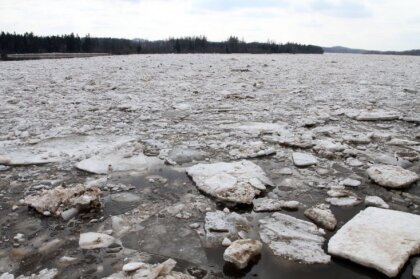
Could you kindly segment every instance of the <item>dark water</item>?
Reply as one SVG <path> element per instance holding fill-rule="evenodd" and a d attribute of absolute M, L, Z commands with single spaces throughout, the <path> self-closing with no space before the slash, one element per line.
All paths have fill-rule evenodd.
<path fill-rule="evenodd" d="M 261 257 L 254 263 L 243 270 L 238 270 L 231 264 L 223 262 L 223 253 L 226 248 L 207 249 L 207 253 L 209 264 L 223 269 L 224 278 L 271 278 L 294 279 L 306 279 L 310 278 L 319 279 L 331 278 L 350 279 L 364 279 L 368 278 L 381 279 L 389 278 L 388 277 L 372 269 L 364 267 L 347 260 L 333 257 L 331 263 L 325 265 L 319 264 L 308 265 L 302 264 L 275 256 L 268 247 L 264 245 Z M 339 222 L 340 227 L 360 211 L 364 206 L 349 208 L 343 208 L 333 207 L 332 209 Z M 394 277 L 401 279 L 411 279 L 413 266 L 408 262 L 398 277 Z M 307 220 L 303 215 L 303 212 L 300 210 L 296 212 L 287 212 L 285 213 L 297 218 Z M 335 233 L 337 229 L 333 232 L 327 232 L 324 248 L 326 251 L 328 241 Z"/>
<path fill-rule="evenodd" d="M 202 248 L 198 237 L 194 231 L 189 228 L 189 224 L 204 221 L 204 215 L 186 220 L 157 216 L 153 216 L 141 224 L 146 228 L 126 235 L 122 240 L 124 246 L 142 252 L 146 252 L 152 255 L 151 263 L 161 262 L 172 256 L 178 263 L 176 270 L 184 272 L 192 268 L 204 269 L 208 272 L 207 278 L 265 278 L 300 279 L 307 278 L 322 279 L 327 278 L 360 279 L 364 278 L 384 279 L 388 277 L 376 271 L 340 258 L 332 258 L 331 264 L 323 265 L 319 264 L 311 265 L 300 264 L 274 255 L 268 247 L 264 245 L 261 256 L 253 261 L 248 267 L 242 270 L 238 270 L 231 264 L 224 262 L 223 257 L 224 247 L 212 248 Z M 41 221 L 41 225 L 35 228 L 33 234 L 46 230 L 51 238 L 58 237 L 65 240 L 61 247 L 49 254 L 32 253 L 20 259 L 20 267 L 17 274 L 31 274 L 35 270 L 48 267 L 57 267 L 56 259 L 64 255 L 77 257 L 81 260 L 79 265 L 61 269 L 61 278 L 102 278 L 120 270 L 115 268 L 122 260 L 114 257 L 104 249 L 81 251 L 78 247 L 78 236 L 80 232 L 89 231 L 96 231 L 99 224 L 89 224 L 90 219 L 122 214 L 138 206 L 139 202 L 119 202 L 108 200 L 101 213 L 91 213 L 79 216 L 78 225 L 73 226 L 60 220 L 42 217 L 33 212 L 29 212 L 28 217 L 24 231 L 30 236 L 30 220 Z M 133 176 L 122 174 L 114 178 L 115 182 L 119 182 L 136 186 L 135 190 L 127 191 L 142 198 L 140 202 L 165 204 L 173 204 L 180 201 L 180 197 L 188 193 L 200 195 L 189 177 L 182 171 L 177 171 L 168 167 L 164 166 L 145 176 L 141 175 Z M 363 204 L 352 208 L 331 207 L 338 220 L 338 229 L 364 208 Z M 267 213 L 254 213 L 250 207 L 234 209 L 236 212 L 252 214 L 254 230 L 258 233 L 258 220 L 271 214 Z M 199 258 L 195 261 L 183 259 L 183 253 L 176 252 L 180 249 L 190 253 L 204 254 L 204 258 Z M 397 278 L 404 279 L 412 278 L 412 265 L 409 261 Z M 159 175 L 167 179 L 167 183 L 152 183 L 146 177 L 150 175 Z M 281 212 L 307 221 L 303 214 L 303 210 Z M 146 243 L 159 243 L 154 250 L 146 246 L 138 244 L 138 240 L 146 240 Z M 327 249 L 328 240 L 337 230 L 333 232 L 327 232 L 324 249 Z M 152 229 L 163 226 L 167 232 Z M 177 233 L 182 229 L 187 232 L 180 237 Z M 101 272 L 96 269 L 99 264 L 104 268 Z M 219 210 L 224 207 L 218 204 Z M 22 214 L 27 210 L 22 208 Z"/>
<path fill-rule="evenodd" d="M 264 245 L 261 256 L 253 261 L 248 267 L 242 270 L 238 270 L 231 264 L 224 262 L 223 257 L 224 247 L 205 249 L 207 260 L 208 261 L 201 266 L 213 273 L 207 278 L 283 278 L 298 279 L 309 278 L 320 279 L 328 278 L 357 279 L 374 278 L 380 279 L 388 277 L 372 269 L 367 268 L 351 262 L 347 260 L 333 257 L 331 263 L 325 265 L 319 264 L 310 265 L 302 264 L 275 256 L 268 247 Z M 167 195 L 179 195 L 186 192 L 194 186 L 192 182 L 185 173 L 172 170 L 168 168 L 163 168 L 153 173 L 162 176 L 168 179 L 168 185 L 172 184 L 176 187 L 168 187 L 164 189 Z M 338 228 L 333 232 L 327 231 L 324 247 L 326 251 L 328 241 L 336 231 L 361 210 L 365 208 L 362 204 L 355 207 L 347 208 L 333 207 L 331 208 L 338 221 Z M 124 182 L 129 182 L 137 187 L 147 187 L 149 182 L 143 177 L 138 177 L 134 178 L 126 178 Z M 410 260 L 403 269 L 399 276 L 394 278 L 405 279 L 412 278 L 412 266 Z M 258 231 L 258 220 L 270 214 L 267 213 L 251 213 L 254 217 L 253 225 L 255 230 Z M 288 214 L 300 219 L 307 220 L 303 214 L 303 210 L 297 211 L 282 211 L 282 213 Z M 186 262 L 178 263 L 178 268 L 185 270 L 196 265 Z M 250 212 L 249 207 L 244 210 Z M 183 185 L 180 189 L 179 185 Z"/>

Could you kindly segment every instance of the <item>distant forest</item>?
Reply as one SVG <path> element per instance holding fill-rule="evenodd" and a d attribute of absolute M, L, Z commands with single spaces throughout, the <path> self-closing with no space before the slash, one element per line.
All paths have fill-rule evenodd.
<path fill-rule="evenodd" d="M 312 45 L 305 45 L 293 43 L 279 44 L 272 42 L 261 43 L 257 42 L 246 43 L 233 36 L 223 42 L 214 42 L 208 41 L 206 37 L 202 36 L 196 37 L 172 38 L 165 40 L 151 41 L 138 39 L 136 40 L 109 38 L 96 38 L 88 35 L 84 37 L 80 37 L 74 34 L 57 36 L 37 36 L 32 33 L 19 34 L 0 32 L 0 52 L 4 58 L 8 54 L 41 53 L 50 53 L 54 52 L 67 53 L 94 53 L 127 54 L 142 53 L 146 54 L 159 53 L 308 53 L 321 54 L 325 51 L 321 47 Z"/>

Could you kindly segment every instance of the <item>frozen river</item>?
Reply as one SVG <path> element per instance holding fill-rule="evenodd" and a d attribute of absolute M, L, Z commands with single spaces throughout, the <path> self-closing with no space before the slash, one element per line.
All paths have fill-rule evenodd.
<path fill-rule="evenodd" d="M 420 227 L 420 185 L 418 181 L 420 170 L 420 57 L 337 54 L 311 55 L 139 55 L 47 60 L 0 62 L 0 279 L 41 272 L 40 278 L 132 278 L 121 270 L 124 264 L 138 262 L 157 264 L 171 258 L 178 262 L 170 277 L 146 277 L 153 278 L 289 278 L 386 278 L 380 265 L 368 255 L 362 259 L 327 250 L 329 239 L 357 214 L 369 206 L 384 207 L 401 212 L 414 228 Z M 336 217 L 337 225 L 316 237 L 320 259 L 315 257 L 305 241 L 311 241 L 314 233 L 301 237 L 301 227 L 287 228 L 286 235 L 274 237 L 263 228 L 275 222 L 272 211 L 306 221 L 307 226 L 323 226 L 305 213 L 309 208 L 323 208 Z M 262 240 L 262 253 L 241 271 L 223 260 L 225 238 Z M 410 249 L 399 243 L 372 248 L 385 254 L 405 251 L 408 257 L 420 253 L 420 238 L 410 238 Z M 241 217 L 247 228 L 229 232 L 211 228 L 209 217 L 215 211 L 225 215 L 224 226 L 237 226 Z M 391 260 L 401 261 L 396 278 L 412 278 L 415 258 Z M 101 247 L 84 246 L 81 235 L 88 232 L 104 236 Z M 398 235 L 408 235 L 410 229 L 396 225 L 398 229 L 386 235 L 389 242 L 398 241 Z M 309 250 L 284 254 L 290 239 Z M 258 199 L 262 198 L 260 205 L 282 201 L 276 208 L 257 210 Z M 75 187 L 80 187 L 81 191 L 70 197 L 56 197 Z M 355 247 L 352 240 L 338 236 L 349 247 Z M 367 226 L 361 234 L 375 235 Z M 291 201 L 296 202 L 297 206 L 284 205 Z M 63 193 L 50 192 L 59 187 Z M 280 244 L 283 252 L 275 251 Z"/>

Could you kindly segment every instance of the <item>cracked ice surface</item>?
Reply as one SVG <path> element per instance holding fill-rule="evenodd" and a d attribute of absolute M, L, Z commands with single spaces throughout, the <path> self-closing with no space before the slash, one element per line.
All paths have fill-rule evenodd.
<path fill-rule="evenodd" d="M 291 134 L 302 134 L 302 129 L 295 124 L 309 120 L 323 123 L 333 115 L 345 113 L 356 117 L 372 108 L 375 114 L 378 110 L 408 116 L 415 114 L 418 107 L 418 98 L 404 88 L 416 88 L 418 74 L 415 70 L 405 71 L 404 75 L 394 74 L 407 68 L 418 69 L 418 60 L 400 57 L 401 64 L 393 65 L 391 71 L 380 71 L 392 63 L 392 59 L 372 56 L 355 59 L 351 56 L 233 55 L 183 55 L 97 57 L 86 59 L 48 60 L 1 63 L 0 96 L 1 103 L 0 138 L 2 145 L 24 145 L 50 138 L 67 136 L 76 134 L 133 136 L 168 147 L 176 143 L 183 142 L 198 148 L 209 148 L 220 154 L 230 141 L 249 137 L 257 133 L 278 132 L 284 136 Z M 232 72 L 232 69 L 243 68 L 250 64 L 249 72 Z M 235 98 L 243 95 L 251 95 L 253 98 Z M 339 63 L 329 63 L 333 60 Z"/>
<path fill-rule="evenodd" d="M 211 262 L 206 245 L 217 250 L 237 239 L 258 237 L 258 221 L 269 242 L 284 258 L 284 246 L 298 260 L 306 259 L 299 249 L 287 246 L 287 236 L 297 236 L 293 239 L 304 246 L 309 241 L 311 247 L 306 256 L 316 251 L 317 257 L 308 260 L 328 262 L 322 246 L 324 234 L 312 233 L 312 223 L 296 219 L 284 234 L 280 225 L 289 215 L 300 216 L 303 210 L 323 203 L 328 196 L 339 229 L 351 216 L 343 215 L 339 211 L 357 213 L 363 206 L 360 202 L 372 203 L 368 197 L 379 197 L 394 210 L 420 215 L 419 181 L 397 191 L 375 185 L 366 172 L 373 165 L 399 166 L 418 175 L 420 170 L 419 90 L 420 62 L 419 57 L 341 55 L 134 55 L 82 59 L 0 62 L 0 273 L 10 272 L 16 275 L 38 274 L 45 268 L 58 267 L 59 278 L 104 277 L 122 269 L 124 263 L 150 262 L 150 253 L 160 257 L 156 262 L 162 262 L 169 257 L 175 257 L 183 268 L 199 266 L 210 272 L 222 273 L 224 267 Z M 234 207 L 218 212 L 220 204 L 199 192 L 184 170 L 195 165 L 231 164 L 243 159 L 249 160 L 273 181 L 273 187 L 267 187 L 258 179 L 250 179 L 252 199 L 258 191 L 264 191 L 249 215 Z M 78 211 L 73 205 L 59 204 L 65 223 L 61 219 L 34 214 L 22 203 L 27 196 L 37 197 L 44 192 L 78 184 L 99 186 L 103 195 L 101 210 Z M 77 243 L 80 234 L 89 232 L 110 235 L 118 241 L 96 253 L 83 253 Z M 282 274 L 292 279 L 300 269 L 292 261 L 287 261 L 287 267 L 270 265 L 272 253 L 263 254 L 256 268 L 271 271 L 275 274 L 255 274 L 269 278 Z M 258 203 L 271 210 L 282 206 L 278 203 L 264 204 L 260 201 L 279 201 L 300 203 L 296 212 L 283 211 L 281 221 L 258 212 Z M 370 277 L 364 271 L 356 273 L 346 265 L 338 266 L 333 260 L 326 268 L 334 267 L 337 277 Z M 301 169 L 294 166 L 292 153 L 303 153 L 315 157 L 318 163 Z M 220 182 L 230 185 L 234 180 L 226 174 L 218 174 L 207 182 L 214 186 Z M 321 224 L 332 219 L 325 212 L 315 212 L 311 217 Z M 308 265 L 303 267 L 316 278 L 325 278 L 323 272 Z M 75 170 L 76 164 L 91 173 Z M 62 262 L 77 265 L 62 268 Z M 305 235 L 306 243 L 299 240 L 300 235 Z M 32 164 L 54 162 L 33 167 Z M 356 205 L 343 210 L 340 206 Z M 392 177 L 387 170 L 382 176 Z"/>

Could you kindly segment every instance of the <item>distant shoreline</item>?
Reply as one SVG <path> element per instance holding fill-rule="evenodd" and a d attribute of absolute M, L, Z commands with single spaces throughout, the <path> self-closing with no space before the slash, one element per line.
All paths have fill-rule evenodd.
<path fill-rule="evenodd" d="M 31 60 L 52 59 L 76 58 L 85 58 L 89 57 L 106 56 L 111 55 L 107 53 L 26 53 L 24 54 L 7 54 L 3 55 L 1 60 L 6 61 L 12 61 Z"/>
<path fill-rule="evenodd" d="M 359 49 L 349 48 L 340 46 L 336 46 L 334 47 L 323 47 L 324 52 L 327 53 L 331 53 L 352 54 L 361 54 L 392 55 L 414 56 L 420 56 L 420 49 L 407 50 L 403 51 L 385 51 L 371 50 Z"/>
<path fill-rule="evenodd" d="M 214 55 L 232 55 L 230 54 L 239 55 L 293 55 L 317 55 L 319 54 L 307 53 L 177 53 L 171 52 L 173 53 L 146 53 L 120 54 L 98 53 L 36 53 L 14 54 L 9 54 L 5 57 L 4 55 L 0 60 L 0 62 L 17 61 L 39 60 L 58 59 L 86 58 L 94 57 L 107 56 L 114 56 L 137 55 L 186 55 L 190 54 L 195 55 L 201 55 L 205 54 Z M 326 55 L 330 54 L 349 55 L 375 55 L 398 56 L 420 56 L 418 55 L 409 55 L 390 53 L 353 53 L 345 52 L 341 53 L 337 52 L 325 52 Z"/>

